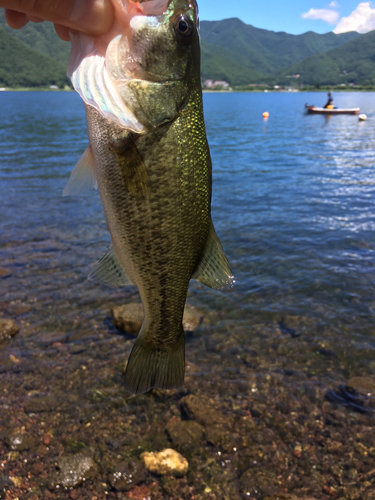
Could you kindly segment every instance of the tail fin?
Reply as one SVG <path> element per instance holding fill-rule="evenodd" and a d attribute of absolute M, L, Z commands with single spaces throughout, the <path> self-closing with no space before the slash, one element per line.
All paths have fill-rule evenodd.
<path fill-rule="evenodd" d="M 150 342 L 146 342 L 140 335 L 136 341 L 131 352 L 125 374 L 125 388 L 130 392 L 137 394 L 148 392 L 151 388 L 170 389 L 178 389 L 182 386 L 184 381 L 185 361 L 185 336 L 182 329 L 182 333 L 178 338 L 175 344 L 171 346 L 150 348 Z"/>

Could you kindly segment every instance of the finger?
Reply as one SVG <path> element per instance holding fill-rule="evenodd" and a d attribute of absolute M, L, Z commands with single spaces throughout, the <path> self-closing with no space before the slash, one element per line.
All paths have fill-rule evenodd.
<path fill-rule="evenodd" d="M 25 14 L 8 9 L 6 9 L 5 12 L 5 18 L 7 23 L 11 28 L 16 29 L 20 29 L 26 25 L 29 21 L 29 19 Z"/>
<path fill-rule="evenodd" d="M 29 16 L 34 16 L 90 34 L 99 34 L 108 31 L 112 24 L 113 20 L 113 8 L 110 0 L 6 0 L 0 0 L 0 6 L 15 11 L 21 12 Z"/>
<path fill-rule="evenodd" d="M 58 35 L 62 40 L 70 42 L 70 38 L 69 33 L 70 29 L 64 26 L 58 24 L 54 24 L 57 35 Z"/>

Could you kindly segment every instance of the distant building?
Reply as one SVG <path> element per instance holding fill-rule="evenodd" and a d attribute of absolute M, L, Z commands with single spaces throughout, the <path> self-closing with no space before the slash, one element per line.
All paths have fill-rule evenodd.
<path fill-rule="evenodd" d="M 232 90 L 229 83 L 225 81 L 214 81 L 210 79 L 208 79 L 203 82 L 203 87 L 209 89 L 220 88 L 228 90 Z"/>

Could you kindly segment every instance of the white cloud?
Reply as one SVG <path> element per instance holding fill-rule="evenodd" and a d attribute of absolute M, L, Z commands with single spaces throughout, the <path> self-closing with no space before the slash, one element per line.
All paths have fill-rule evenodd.
<path fill-rule="evenodd" d="M 330 24 L 336 24 L 338 20 L 339 16 L 339 13 L 334 10 L 326 9 L 316 9 L 312 8 L 307 12 L 302 14 L 301 16 L 303 19 L 322 20 Z"/>
<path fill-rule="evenodd" d="M 337 3 L 339 2 L 333 1 L 329 4 L 329 7 L 336 8 L 340 8 L 340 5 Z"/>
<path fill-rule="evenodd" d="M 347 17 L 342 18 L 334 30 L 335 33 L 341 33 L 351 31 L 357 31 L 361 33 L 365 33 L 375 29 L 375 9 L 371 9 L 371 2 L 361 2 L 357 7 L 351 14 Z"/>

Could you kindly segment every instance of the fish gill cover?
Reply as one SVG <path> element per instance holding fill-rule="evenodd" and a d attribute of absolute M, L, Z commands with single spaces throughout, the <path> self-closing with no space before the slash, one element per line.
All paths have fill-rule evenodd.
<path fill-rule="evenodd" d="M 115 122 L 120 126 L 140 133 L 146 131 L 124 103 L 117 89 L 119 83 L 129 80 L 129 76 L 123 72 L 119 76 L 118 71 L 121 67 L 117 61 L 119 46 L 122 37 L 127 37 L 131 20 L 136 16 L 155 16 L 163 14 L 167 9 L 171 0 L 147 0 L 143 1 L 118 0 L 114 1 L 115 14 L 115 21 L 110 31 L 103 35 L 91 36 L 71 31 L 71 53 L 68 68 L 68 75 L 71 79 L 74 87 L 85 103 L 94 107 L 105 117 Z M 115 75 L 107 70 L 111 66 Z M 117 77 L 117 86 L 114 77 Z"/>

